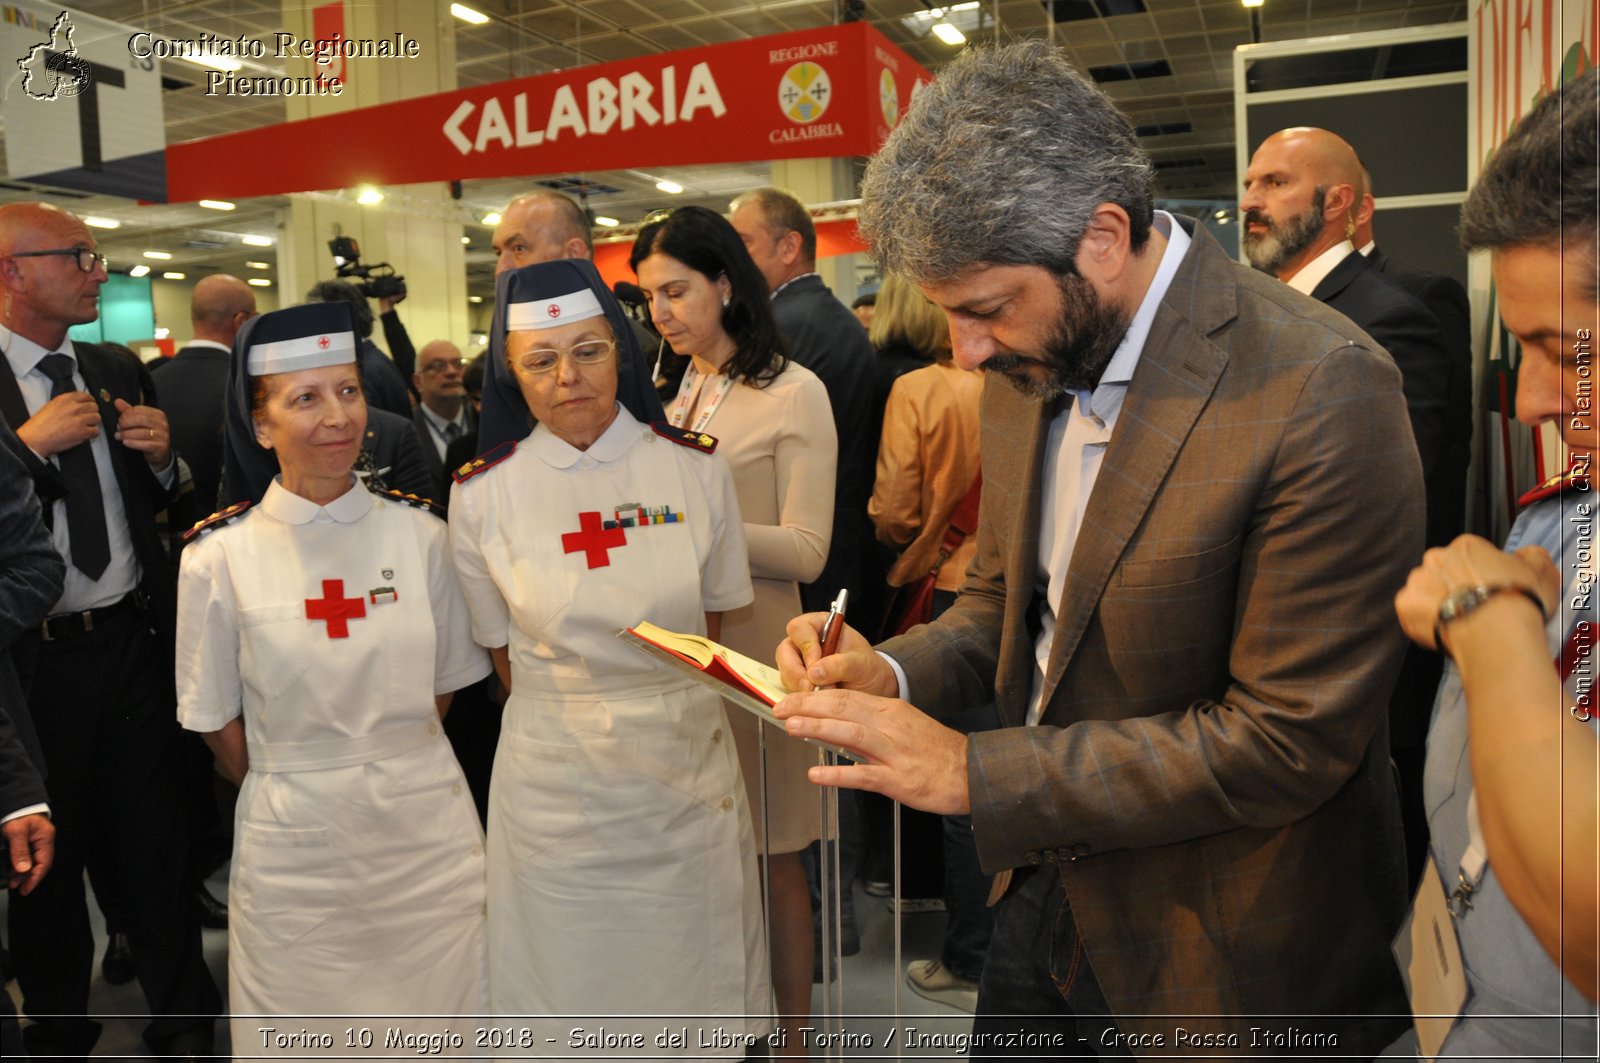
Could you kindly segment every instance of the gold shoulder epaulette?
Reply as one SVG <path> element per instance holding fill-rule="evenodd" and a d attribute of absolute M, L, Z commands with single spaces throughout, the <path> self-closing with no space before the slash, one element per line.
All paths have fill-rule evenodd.
<path fill-rule="evenodd" d="M 432 500 L 412 493 L 403 492 L 395 489 L 373 492 L 381 497 L 415 508 L 425 510 L 443 518 L 444 513 L 441 507 Z"/>
<path fill-rule="evenodd" d="M 243 500 L 214 513 L 198 522 L 182 536 L 187 541 L 203 533 L 225 525 L 242 515 L 253 503 L 249 500 Z"/>
<path fill-rule="evenodd" d="M 471 478 L 482 473 L 507 459 L 513 454 L 516 448 L 516 441 L 508 441 L 470 460 L 452 472 L 452 478 L 457 483 L 464 483 Z"/>
<path fill-rule="evenodd" d="M 657 435 L 674 443 L 709 454 L 714 453 L 719 442 L 717 438 L 708 434 L 674 426 L 667 422 L 651 422 L 650 426 Z"/>
<path fill-rule="evenodd" d="M 1590 471 L 1588 464 L 1575 466 L 1562 473 L 1552 476 L 1520 497 L 1518 501 L 1519 510 L 1551 497 L 1555 497 L 1571 487 L 1578 486 L 1580 490 L 1588 490 Z"/>

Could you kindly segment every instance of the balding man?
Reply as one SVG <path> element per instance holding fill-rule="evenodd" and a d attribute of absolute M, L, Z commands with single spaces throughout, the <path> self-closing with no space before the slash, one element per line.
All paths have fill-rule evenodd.
<path fill-rule="evenodd" d="M 589 219 L 584 207 L 570 197 L 554 191 L 541 191 L 516 197 L 507 204 L 492 234 L 492 247 L 496 256 L 496 275 L 521 267 L 566 258 L 593 260 L 594 246 Z M 492 409 L 481 427 L 485 439 L 521 438 L 529 428 L 522 424 L 502 427 L 491 422 L 496 413 Z M 648 358 L 663 347 L 662 341 L 630 317 L 639 349 Z M 665 420 L 665 411 L 660 409 L 659 398 L 646 396 L 661 413 L 652 412 L 652 419 Z"/>
<path fill-rule="evenodd" d="M 413 414 L 413 422 L 423 455 L 436 482 L 432 498 L 441 505 L 445 505 L 448 495 L 450 465 L 446 461 L 450 444 L 477 431 L 476 419 L 471 405 L 467 402 L 464 381 L 464 360 L 461 350 L 449 340 L 438 339 L 425 344 L 418 354 L 418 367 L 413 376 L 413 386 L 420 400 Z"/>
<path fill-rule="evenodd" d="M 30 1053 L 75 1058 L 89 1054 L 100 1028 L 86 1017 L 93 952 L 83 880 L 86 846 L 97 843 L 120 888 L 137 971 L 151 1018 L 143 1036 L 154 1055 L 180 1057 L 209 1054 L 220 998 L 204 962 L 185 866 L 187 844 L 174 767 L 176 746 L 171 633 L 175 619 L 174 587 L 154 516 L 172 502 L 177 470 L 167 419 L 159 409 L 140 404 L 137 370 L 108 350 L 67 338 L 69 326 L 94 321 L 106 265 L 88 228 L 74 215 L 44 203 L 17 203 L 0 207 L 0 338 L 7 365 L 0 373 L 0 411 L 20 439 L 6 441 L 25 465 L 43 504 L 54 548 L 68 564 L 64 591 L 45 621 L 18 639 L 13 653 L 32 673 L 28 702 L 47 770 L 47 789 L 57 834 L 56 869 L 27 896 L 10 898 L 10 944 L 25 1009 L 35 1020 L 24 1032 Z"/>
<path fill-rule="evenodd" d="M 582 207 L 568 196 L 555 192 L 542 192 L 519 196 L 506 205 L 492 235 L 492 247 L 496 256 L 496 275 L 514 268 L 565 258 L 593 259 L 593 242 L 589 221 Z"/>
<path fill-rule="evenodd" d="M 239 278 L 224 273 L 201 278 L 194 289 L 191 301 L 192 340 L 171 359 L 156 366 L 153 373 L 172 432 L 174 446 L 187 462 L 195 480 L 196 506 L 201 516 L 215 511 L 221 473 L 222 449 L 221 427 L 231 345 L 242 324 L 258 314 L 253 289 Z"/>
<path fill-rule="evenodd" d="M 1296 126 L 1270 135 L 1256 151 L 1247 170 L 1240 205 L 1244 220 L 1243 247 L 1251 264 L 1343 313 L 1388 351 L 1402 372 L 1405 396 L 1430 498 L 1441 478 L 1450 365 L 1437 319 L 1425 306 L 1356 253 L 1352 242 L 1362 187 L 1361 166 L 1350 144 L 1327 130 Z"/>
<path fill-rule="evenodd" d="M 1452 452 L 1461 445 L 1447 428 L 1460 413 L 1451 410 L 1453 363 L 1437 316 L 1393 279 L 1384 275 L 1354 248 L 1366 180 L 1358 157 L 1347 141 L 1325 130 L 1297 126 L 1272 134 L 1257 150 L 1246 173 L 1240 205 L 1244 218 L 1243 246 L 1251 264 L 1341 312 L 1386 349 L 1400 369 L 1408 412 L 1422 465 L 1427 547 L 1443 545 L 1450 537 L 1443 528 L 1446 513 L 1459 512 L 1464 485 L 1457 470 L 1467 455 Z M 1399 775 L 1409 879 L 1414 885 L 1426 851 L 1426 821 L 1421 804 L 1422 751 L 1439 671 L 1436 657 L 1411 646 L 1390 701 L 1388 725 Z"/>
<path fill-rule="evenodd" d="M 839 442 L 834 519 L 828 561 L 818 580 L 801 586 L 802 602 L 807 611 L 826 610 L 842 586 L 850 589 L 852 602 L 861 603 L 860 560 L 875 542 L 866 513 L 875 471 L 877 440 L 871 437 L 874 356 L 869 339 L 849 308 L 837 299 L 816 272 L 816 231 L 808 209 L 790 193 L 766 186 L 737 197 L 730 220 L 769 285 L 774 318 L 789 347 L 790 356 L 820 377 L 828 393 Z"/>

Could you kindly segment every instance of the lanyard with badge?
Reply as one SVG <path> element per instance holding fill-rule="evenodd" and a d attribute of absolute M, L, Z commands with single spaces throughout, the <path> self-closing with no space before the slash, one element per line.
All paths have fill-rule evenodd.
<path fill-rule="evenodd" d="M 682 379 L 678 393 L 668 417 L 670 423 L 675 427 L 684 427 L 695 396 L 700 374 L 692 363 L 687 369 Z M 717 386 L 710 399 L 697 416 L 692 427 L 693 432 L 704 432 L 724 398 L 734 385 L 733 377 L 721 373 Z"/>

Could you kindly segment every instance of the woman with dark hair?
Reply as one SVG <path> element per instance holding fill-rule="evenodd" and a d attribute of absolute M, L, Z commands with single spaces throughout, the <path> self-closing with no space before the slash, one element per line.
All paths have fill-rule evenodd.
<path fill-rule="evenodd" d="M 467 611 L 449 558 L 445 524 L 415 497 L 369 490 L 352 471 L 368 419 L 358 375 L 354 316 L 346 305 L 329 303 L 276 310 L 250 321 L 235 339 L 225 414 L 226 443 L 244 499 L 197 526 L 182 556 L 177 635 L 178 718 L 185 728 L 202 733 L 224 775 L 241 784 L 230 886 L 229 988 L 234 1046 L 242 1054 L 261 1054 L 260 1016 L 292 1015 L 315 1035 L 336 1038 L 341 1051 L 366 1048 L 341 1037 L 351 1014 L 477 1016 L 485 1012 L 484 864 L 482 835 L 473 803 L 439 721 L 454 692 L 488 675 L 489 659 L 470 639 Z"/>
<path fill-rule="evenodd" d="M 654 393 L 634 336 L 611 293 L 588 260 L 554 260 L 500 274 L 484 398 L 485 423 L 538 425 L 523 439 L 500 442 L 455 474 L 449 537 L 477 641 L 490 650 L 508 694 L 493 772 L 489 816 L 490 1005 L 494 1014 L 603 1015 L 610 1030 L 621 1016 L 692 1015 L 723 1027 L 741 1046 L 770 1030 L 769 993 L 750 820 L 722 705 L 714 694 L 618 640 L 616 631 L 646 619 L 677 631 L 718 636 L 718 617 L 751 601 L 749 569 L 731 474 L 710 440 L 646 420 Z"/>
<path fill-rule="evenodd" d="M 674 350 L 692 359 L 667 416 L 672 424 L 698 433 L 713 432 L 732 471 L 748 548 L 755 598 L 752 604 L 723 614 L 721 642 L 756 659 L 770 660 L 790 618 L 802 611 L 797 583 L 816 579 L 826 561 L 832 524 L 837 441 L 827 393 L 815 374 L 787 358 L 771 314 L 766 284 L 731 224 L 711 210 L 688 206 L 641 230 L 630 260 L 648 301 L 655 327 Z M 806 1054 L 799 1028 L 809 1013 L 813 964 L 812 917 L 801 852 L 822 834 L 817 795 L 804 773 L 816 760 L 816 749 L 772 729 L 762 739 L 759 722 L 742 711 L 729 714 L 770 891 L 773 982 L 781 1025 L 789 1027 L 786 1052 Z M 771 802 L 763 802 L 762 779 Z"/>

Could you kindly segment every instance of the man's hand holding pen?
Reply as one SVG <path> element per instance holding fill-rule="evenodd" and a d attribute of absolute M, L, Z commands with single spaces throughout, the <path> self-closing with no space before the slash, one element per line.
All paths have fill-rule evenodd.
<path fill-rule="evenodd" d="M 775 656 L 786 687 L 797 691 L 773 707 L 790 735 L 818 739 L 844 748 L 864 759 L 861 764 L 812 767 L 807 774 L 813 783 L 879 792 L 910 807 L 947 815 L 970 811 L 967 777 L 967 736 L 940 724 L 898 696 L 898 681 L 892 668 L 857 631 L 837 619 L 837 653 L 823 654 L 823 632 L 832 613 L 808 613 L 792 620 Z"/>

